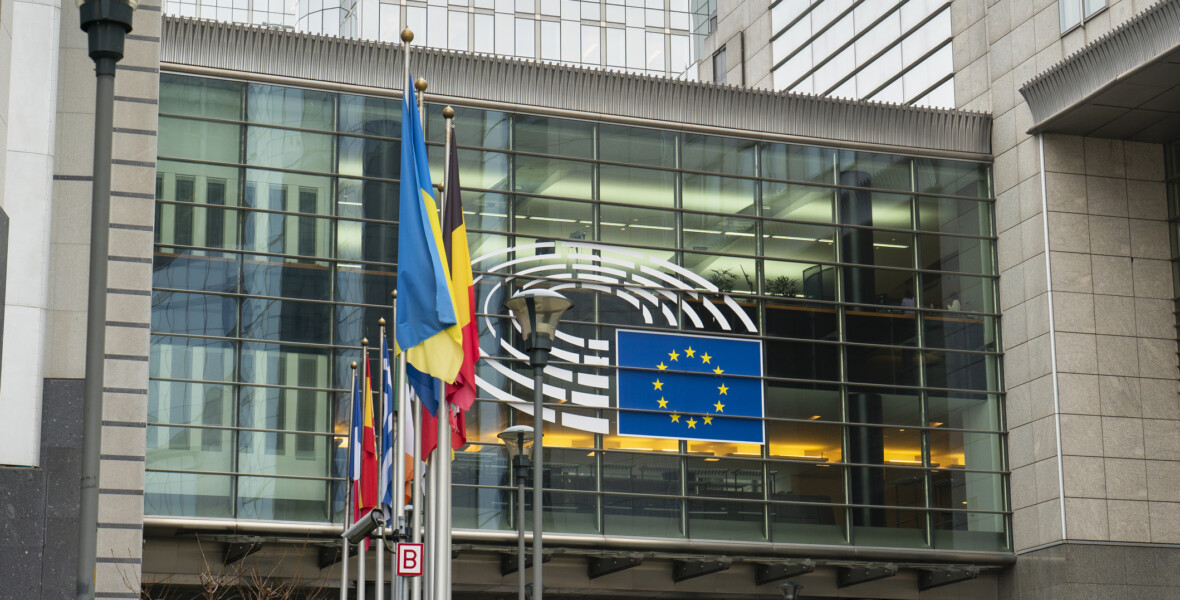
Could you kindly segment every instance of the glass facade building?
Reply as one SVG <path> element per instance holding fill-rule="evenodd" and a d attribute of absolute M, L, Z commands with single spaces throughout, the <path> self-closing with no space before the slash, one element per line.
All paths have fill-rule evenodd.
<path fill-rule="evenodd" d="M 690 6 L 690 0 L 391 0 L 297 0 L 289 4 L 273 0 L 201 0 L 165 0 L 165 14 L 246 23 L 312 33 L 398 43 L 401 30 L 408 26 L 415 34 L 414 45 L 498 55 L 654 75 L 695 78 L 696 45 L 693 40 L 702 37 L 698 32 L 707 18 L 701 6 Z"/>
<path fill-rule="evenodd" d="M 656 538 L 1008 551 L 1010 542 L 991 169 L 989 164 L 791 144 L 458 106 L 456 121 L 463 198 L 475 271 L 482 352 L 479 399 L 467 415 L 468 443 L 453 460 L 455 528 L 515 530 L 512 481 L 498 433 L 511 424 L 532 422 L 515 404 L 531 396 L 529 372 L 501 303 L 516 289 L 536 285 L 559 289 L 576 303 L 563 324 L 544 390 L 555 419 L 546 429 L 546 529 L 557 532 Z M 400 103 L 395 99 L 166 74 L 161 79 L 145 503 L 146 515 L 327 522 L 341 519 L 350 367 L 363 336 L 375 341 L 377 319 L 387 317 L 396 270 Z M 765 445 L 618 435 L 613 344 L 618 330 L 667 331 L 761 341 Z M 442 106 L 428 105 L 427 134 L 436 182 L 441 179 Z"/>
<path fill-rule="evenodd" d="M 950 3 L 939 0 L 782 0 L 770 7 L 773 90 L 925 106 L 955 107 L 953 76 L 951 13 Z"/>

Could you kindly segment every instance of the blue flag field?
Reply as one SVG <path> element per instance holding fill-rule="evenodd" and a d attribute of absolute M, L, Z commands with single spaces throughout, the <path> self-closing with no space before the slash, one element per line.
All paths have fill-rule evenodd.
<path fill-rule="evenodd" d="M 618 430 L 618 435 L 742 443 L 764 444 L 763 411 L 762 360 L 761 342 L 757 340 L 641 331 L 620 330 L 616 333 Z"/>

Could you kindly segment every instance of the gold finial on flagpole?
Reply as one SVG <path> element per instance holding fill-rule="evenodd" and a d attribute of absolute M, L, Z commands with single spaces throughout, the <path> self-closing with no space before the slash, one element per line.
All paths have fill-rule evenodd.
<path fill-rule="evenodd" d="M 420 93 L 425 92 L 428 86 L 427 81 L 423 78 L 419 77 L 415 82 L 415 89 Z"/>
<path fill-rule="evenodd" d="M 452 107 L 448 106 L 443 109 L 442 114 L 445 119 L 450 119 L 454 117 L 455 112 Z"/>
<path fill-rule="evenodd" d="M 406 44 L 408 44 L 412 42 L 414 38 L 414 34 L 412 30 L 407 27 L 402 30 L 400 36 L 402 41 Z"/>
<path fill-rule="evenodd" d="M 369 342 L 367 338 L 363 338 L 361 344 L 363 345 L 361 346 L 367 347 L 369 344 Z"/>
<path fill-rule="evenodd" d="M 386 325 L 386 322 L 384 318 L 380 318 L 378 322 L 379 326 L 383 326 L 382 327 Z"/>
<path fill-rule="evenodd" d="M 358 368 L 358 363 L 355 361 L 354 360 L 351 364 L 351 369 L 355 370 L 356 369 Z"/>
<path fill-rule="evenodd" d="M 392 290 L 391 293 L 391 297 L 396 298 L 397 294 L 397 292 L 396 290 Z"/>

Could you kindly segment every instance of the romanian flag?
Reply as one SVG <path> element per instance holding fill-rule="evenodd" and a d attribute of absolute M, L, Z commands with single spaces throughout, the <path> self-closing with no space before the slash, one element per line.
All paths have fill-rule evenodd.
<path fill-rule="evenodd" d="M 458 155 L 452 127 L 450 151 L 447 168 L 446 197 L 442 219 L 442 232 L 446 255 L 450 268 L 451 292 L 459 327 L 462 332 L 462 362 L 454 382 L 447 385 L 446 393 L 447 401 L 462 411 L 469 409 L 476 398 L 475 365 L 480 357 L 480 352 L 475 314 L 475 294 L 467 234 L 465 226 L 460 188 Z M 459 421 L 463 420 L 460 412 Z"/>
<path fill-rule="evenodd" d="M 374 424 L 374 412 L 372 398 L 372 384 L 369 360 L 366 353 L 365 359 L 364 388 L 364 396 L 360 437 L 361 445 L 359 452 L 359 475 L 354 492 L 355 503 L 354 508 L 354 522 L 368 514 L 377 504 L 378 464 L 376 450 Z"/>
<path fill-rule="evenodd" d="M 450 383 L 454 383 L 463 361 L 463 336 L 456 313 L 447 259 L 443 249 L 444 243 L 431 181 L 425 144 L 411 76 L 405 87 L 402 111 L 402 141 L 397 274 L 396 339 L 398 347 L 407 353 L 407 362 L 421 371 Z"/>

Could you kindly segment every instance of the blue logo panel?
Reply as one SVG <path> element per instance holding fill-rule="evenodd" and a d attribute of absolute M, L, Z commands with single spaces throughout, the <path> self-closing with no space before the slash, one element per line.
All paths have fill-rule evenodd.
<path fill-rule="evenodd" d="M 734 338 L 619 330 L 616 339 L 618 429 L 618 435 L 723 442 L 764 444 L 763 422 L 762 350 L 760 341 Z"/>

